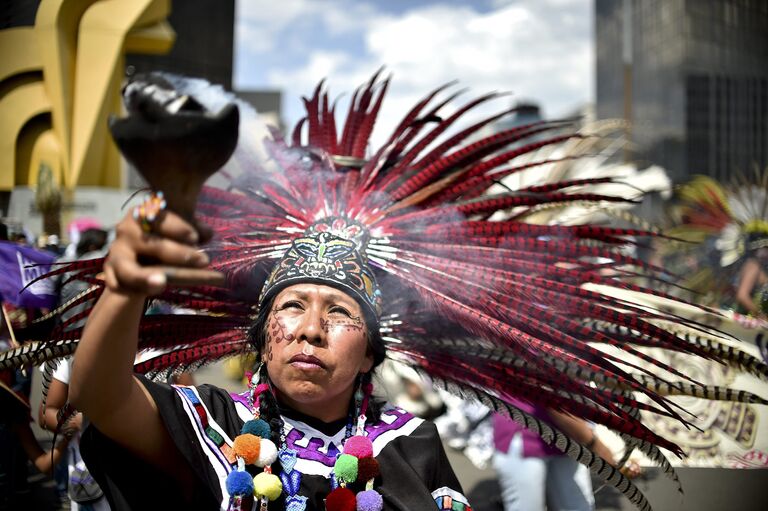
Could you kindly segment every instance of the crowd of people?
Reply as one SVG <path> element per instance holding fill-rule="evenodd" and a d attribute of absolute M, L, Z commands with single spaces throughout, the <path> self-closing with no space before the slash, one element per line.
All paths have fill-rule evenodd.
<path fill-rule="evenodd" d="M 82 509 L 109 509 L 95 502 L 93 494 L 79 496 L 78 491 L 86 482 L 76 470 L 77 464 L 84 465 L 79 458 L 78 442 L 80 432 L 84 426 L 82 414 L 78 413 L 63 423 L 59 423 L 59 410 L 66 406 L 70 359 L 61 362 L 53 373 L 45 405 L 34 411 L 30 409 L 32 380 L 36 372 L 30 365 L 13 371 L 0 372 L 3 405 L 2 442 L 0 465 L 0 509 L 19 509 L 28 505 L 30 498 L 28 461 L 40 472 L 53 476 L 56 483 L 57 498 L 67 507 L 78 509 L 78 501 L 85 503 Z M 67 246 L 59 246 L 57 236 L 46 236 L 33 243 L 31 233 L 15 228 L 18 223 L 0 223 L 0 243 L 13 244 L 3 249 L 11 250 L 38 251 L 43 262 L 51 263 L 89 259 L 104 256 L 108 247 L 108 231 L 95 226 L 79 231 L 70 231 L 72 242 Z M 69 301 L 88 287 L 83 282 L 71 279 L 66 274 L 51 280 L 55 291 L 49 303 L 31 305 L 19 300 L 20 287 L 15 294 L 5 286 L 2 298 L 3 321 L 0 327 L 0 351 L 7 351 L 25 341 L 17 339 L 16 332 L 29 331 L 34 321 L 44 316 L 60 305 Z M 44 450 L 30 425 L 35 420 L 40 428 L 58 432 L 50 450 Z M 7 276 L 20 270 L 12 258 L 4 263 L 3 274 Z M 60 323 L 82 311 L 84 306 L 57 319 Z"/>

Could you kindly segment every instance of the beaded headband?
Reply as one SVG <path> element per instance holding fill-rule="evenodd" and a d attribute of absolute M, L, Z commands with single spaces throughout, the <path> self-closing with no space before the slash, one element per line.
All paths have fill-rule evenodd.
<path fill-rule="evenodd" d="M 259 304 L 265 303 L 283 289 L 294 284 L 307 282 L 328 285 L 348 293 L 360 303 L 369 319 L 373 319 L 377 324 L 381 313 L 381 293 L 372 270 L 362 256 L 355 241 L 329 232 L 329 226 L 342 227 L 343 219 L 331 219 L 330 223 L 315 224 L 305 235 L 293 241 L 290 247 L 271 272 L 264 286 Z"/>

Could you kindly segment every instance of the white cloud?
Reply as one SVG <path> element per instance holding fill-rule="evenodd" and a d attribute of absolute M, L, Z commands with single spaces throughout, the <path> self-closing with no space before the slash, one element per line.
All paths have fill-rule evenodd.
<path fill-rule="evenodd" d="M 291 21 L 301 16 L 308 3 L 306 0 L 297 0 L 281 2 L 270 2 L 239 0 L 236 4 L 236 12 L 237 22 L 236 26 L 238 43 L 250 52 L 261 53 L 278 50 L 280 44 L 278 33 L 290 25 Z"/>
<path fill-rule="evenodd" d="M 381 65 L 395 75 L 375 133 L 375 140 L 381 142 L 385 132 L 393 128 L 405 111 L 430 90 L 456 78 L 475 95 L 491 91 L 513 91 L 514 97 L 495 103 L 500 108 L 519 97 L 541 102 L 547 116 L 558 116 L 591 99 L 593 91 L 592 7 L 590 0 L 500 0 L 491 12 L 480 12 L 470 2 L 457 6 L 437 2 L 408 9 L 398 15 L 383 12 L 376 3 L 284 0 L 262 11 L 250 6 L 243 10 L 248 25 L 258 24 L 260 28 L 248 37 L 277 33 L 291 26 L 298 26 L 308 16 L 314 16 L 328 30 L 345 30 L 362 35 L 365 48 L 323 48 L 321 35 L 288 30 L 291 38 L 314 37 L 308 48 L 304 61 L 275 67 L 267 73 L 269 85 L 284 88 L 287 119 L 289 123 L 296 122 L 299 111 L 299 96 L 310 94 L 318 80 L 328 77 L 328 85 L 334 94 L 351 91 L 366 80 Z"/>
<path fill-rule="evenodd" d="M 328 35 L 337 35 L 365 30 L 367 20 L 376 15 L 375 7 L 364 2 L 328 0 L 238 0 L 236 4 L 237 32 L 238 43 L 252 53 L 278 52 L 293 40 L 306 40 L 312 35 L 305 32 L 304 27 L 318 23 L 323 26 Z"/>
<path fill-rule="evenodd" d="M 342 52 L 331 52 L 322 50 L 318 50 L 310 54 L 308 61 L 305 66 L 298 70 L 292 71 L 280 69 L 274 69 L 268 75 L 268 81 L 271 83 L 290 87 L 293 89 L 301 89 L 300 94 L 309 95 L 312 90 L 321 79 L 335 76 L 337 72 L 344 64 L 349 62 L 348 55 Z"/>

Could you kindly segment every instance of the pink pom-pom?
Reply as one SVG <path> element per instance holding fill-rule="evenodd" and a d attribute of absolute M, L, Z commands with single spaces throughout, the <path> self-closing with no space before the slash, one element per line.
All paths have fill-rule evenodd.
<path fill-rule="evenodd" d="M 344 454 L 349 454 L 359 458 L 367 458 L 373 456 L 373 447 L 371 441 L 366 437 L 357 435 L 351 437 L 345 442 L 343 450 Z"/>

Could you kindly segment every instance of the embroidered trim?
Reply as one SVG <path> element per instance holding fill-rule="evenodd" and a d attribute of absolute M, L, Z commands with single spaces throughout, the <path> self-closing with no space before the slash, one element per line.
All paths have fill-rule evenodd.
<path fill-rule="evenodd" d="M 437 504 L 437 509 L 441 510 L 464 511 L 472 511 L 472 509 L 464 495 L 448 487 L 442 487 L 430 493 Z"/>
<path fill-rule="evenodd" d="M 226 491 L 225 478 L 233 470 L 226 453 L 227 448 L 231 451 L 231 440 L 215 421 L 209 420 L 209 413 L 194 387 L 172 386 L 179 397 L 192 429 L 198 439 L 198 443 L 207 459 L 210 466 L 219 479 L 222 498 L 219 509 L 226 511 L 229 506 L 229 498 Z M 222 438 L 224 449 L 215 442 L 213 438 Z M 214 433 L 212 439 L 209 433 Z"/>
<path fill-rule="evenodd" d="M 283 416 L 283 420 L 286 425 L 286 439 L 288 447 L 298 452 L 297 469 L 306 475 L 318 475 L 329 478 L 332 472 L 337 455 L 341 453 L 341 449 L 345 435 L 345 428 L 340 429 L 333 437 L 326 435 L 303 422 L 291 419 Z M 409 435 L 425 421 L 398 408 L 390 407 L 382 411 L 380 423 L 372 426 L 366 425 L 365 430 L 368 437 L 372 440 L 374 456 L 378 456 L 381 451 L 391 442 L 400 437 Z"/>
<path fill-rule="evenodd" d="M 231 447 L 231 442 L 227 443 L 221 433 L 212 427 L 213 423 L 209 423 L 207 410 L 193 389 L 188 387 L 176 387 L 189 402 L 192 406 L 195 414 L 203 431 L 207 437 L 219 450 L 230 464 L 236 463 L 236 459 Z"/>

